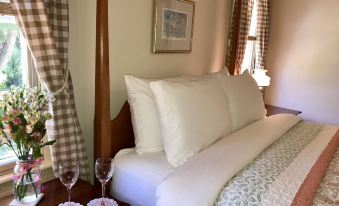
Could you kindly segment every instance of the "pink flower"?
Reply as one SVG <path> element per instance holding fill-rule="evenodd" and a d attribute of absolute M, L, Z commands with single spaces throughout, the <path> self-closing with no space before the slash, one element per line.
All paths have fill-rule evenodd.
<path fill-rule="evenodd" d="M 20 118 L 15 118 L 13 121 L 14 124 L 16 125 L 20 125 L 22 122 Z"/>

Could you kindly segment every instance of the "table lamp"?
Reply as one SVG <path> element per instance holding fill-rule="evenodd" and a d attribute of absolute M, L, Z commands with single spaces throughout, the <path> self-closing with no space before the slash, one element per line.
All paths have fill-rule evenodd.
<path fill-rule="evenodd" d="M 261 68 L 257 69 L 254 69 L 254 74 L 252 76 L 256 81 L 263 96 L 264 92 L 264 88 L 270 85 L 270 80 L 271 78 L 265 73 L 268 71 Z"/>

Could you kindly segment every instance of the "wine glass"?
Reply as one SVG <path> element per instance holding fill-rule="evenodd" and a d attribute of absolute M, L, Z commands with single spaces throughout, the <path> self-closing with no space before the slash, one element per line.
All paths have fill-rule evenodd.
<path fill-rule="evenodd" d="M 68 161 L 62 161 L 59 165 L 59 177 L 61 182 L 66 186 L 68 193 L 68 205 L 71 205 L 70 201 L 71 197 L 71 189 L 72 187 L 76 182 L 79 176 L 79 166 L 77 162 L 75 161 L 70 160 Z"/>
<path fill-rule="evenodd" d="M 101 183 L 102 185 L 102 194 L 101 205 L 104 206 L 105 206 L 105 200 L 104 202 L 105 194 L 105 185 L 111 178 L 113 174 L 114 167 L 112 158 L 101 157 L 96 160 L 95 167 L 95 172 L 96 176 Z"/>

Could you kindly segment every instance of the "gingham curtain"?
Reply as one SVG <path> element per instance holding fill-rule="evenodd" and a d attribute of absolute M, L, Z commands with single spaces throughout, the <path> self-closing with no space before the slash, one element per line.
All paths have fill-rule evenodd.
<path fill-rule="evenodd" d="M 257 36 L 256 45 L 256 68 L 258 68 L 263 67 L 265 63 L 266 53 L 268 45 L 269 33 L 269 18 L 270 14 L 269 13 L 270 9 L 270 5 L 269 0 L 258 0 L 257 21 L 257 33 L 256 38 Z"/>
<path fill-rule="evenodd" d="M 241 8 L 240 17 L 236 16 L 237 12 L 237 7 L 233 8 L 233 9 L 229 33 L 228 38 L 228 42 L 226 58 L 226 66 L 228 67 L 233 66 L 230 63 L 232 56 L 232 48 L 235 40 L 234 36 L 237 35 L 238 42 L 236 51 L 236 58 L 234 71 L 234 75 L 237 75 L 241 73 L 241 67 L 243 60 L 246 47 L 246 45 L 248 38 L 248 34 L 250 26 L 252 13 L 253 10 L 254 0 L 242 0 L 241 4 Z M 240 19 L 238 35 L 234 33 L 235 30 L 236 20 L 237 22 L 239 17 Z M 238 6 L 237 1 L 239 1 L 240 0 L 235 0 L 234 5 L 234 6 Z"/>
<path fill-rule="evenodd" d="M 248 38 L 248 34 L 251 22 L 252 12 L 253 10 L 254 0 L 242 0 L 242 4 L 240 18 L 238 41 L 236 57 L 236 61 L 234 74 L 237 75 L 241 73 L 241 67 L 244 57 L 247 42 Z"/>
<path fill-rule="evenodd" d="M 236 0 L 231 0 L 229 1 L 230 7 L 230 16 L 228 17 L 229 27 L 228 33 L 228 37 L 226 41 L 226 51 L 225 66 L 229 69 L 234 69 L 232 68 L 231 67 L 232 53 L 233 53 L 232 49 L 235 42 L 233 41 L 234 39 L 235 31 L 235 27 L 236 15 L 237 7 Z"/>
<path fill-rule="evenodd" d="M 67 71 L 68 57 L 68 25 L 68 0 L 10 0 L 17 21 L 24 36 L 26 37 L 42 87 L 50 93 L 58 91 L 64 84 Z M 87 155 L 84 139 L 78 120 L 75 106 L 73 89 L 71 77 L 72 76 L 68 75 L 66 86 L 62 92 L 54 95 L 55 100 L 50 103 L 50 110 L 54 119 L 47 121 L 47 135 L 50 140 L 56 140 L 56 143 L 51 147 L 53 169 L 55 176 L 58 176 L 58 169 L 57 165 L 61 161 L 73 159 L 78 161 L 80 168 L 80 177 L 85 180 L 89 180 L 89 171 Z"/>

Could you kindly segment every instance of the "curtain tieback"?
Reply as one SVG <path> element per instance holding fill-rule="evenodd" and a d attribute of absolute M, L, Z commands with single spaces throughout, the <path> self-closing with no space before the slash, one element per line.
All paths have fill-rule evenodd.
<path fill-rule="evenodd" d="M 48 101 L 52 102 L 55 101 L 55 96 L 63 92 L 64 90 L 67 97 L 69 97 L 69 95 L 67 91 L 65 91 L 68 81 L 70 71 L 69 70 L 68 63 L 68 59 L 67 57 L 65 64 L 65 77 L 63 83 L 59 89 L 54 92 L 50 91 L 46 86 L 42 91 L 46 96 L 48 100 Z"/>

